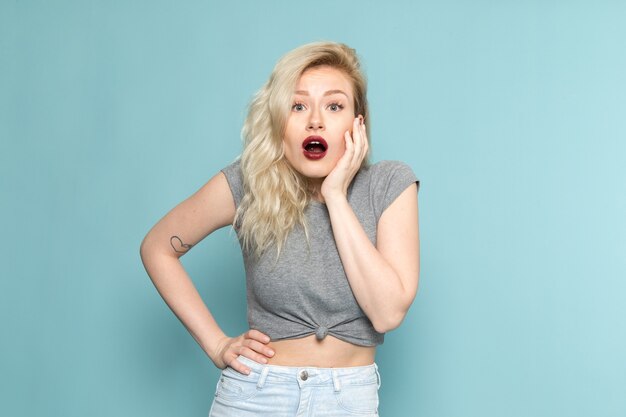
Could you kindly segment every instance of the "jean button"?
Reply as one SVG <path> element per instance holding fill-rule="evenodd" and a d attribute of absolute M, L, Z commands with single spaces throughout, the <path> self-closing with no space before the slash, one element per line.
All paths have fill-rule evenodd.
<path fill-rule="evenodd" d="M 300 377 L 302 381 L 306 381 L 308 378 L 308 372 L 305 370 L 304 370 L 300 372 Z"/>

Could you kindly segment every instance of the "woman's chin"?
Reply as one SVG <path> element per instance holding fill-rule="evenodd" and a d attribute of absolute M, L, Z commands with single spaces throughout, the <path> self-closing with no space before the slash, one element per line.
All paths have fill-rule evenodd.
<path fill-rule="evenodd" d="M 337 162 L 332 160 L 327 155 L 323 160 L 313 161 L 304 161 L 300 165 L 298 171 L 304 176 L 310 179 L 317 180 L 322 180 L 329 175 L 332 170 L 336 166 Z"/>
<path fill-rule="evenodd" d="M 300 173 L 304 176 L 310 180 L 314 182 L 320 182 L 324 180 L 328 175 L 330 172 L 330 170 L 322 169 L 306 169 L 301 172 Z"/>

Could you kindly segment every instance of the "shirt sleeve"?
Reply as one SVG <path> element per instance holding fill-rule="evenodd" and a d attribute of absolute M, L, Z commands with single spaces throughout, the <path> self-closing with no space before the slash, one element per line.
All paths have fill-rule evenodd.
<path fill-rule="evenodd" d="M 419 192 L 420 183 L 410 166 L 403 162 L 397 161 L 382 161 L 375 165 L 371 185 L 372 189 L 373 203 L 375 210 L 376 218 L 379 219 L 383 212 L 395 201 L 398 196 L 412 184 L 415 183 Z"/>
<path fill-rule="evenodd" d="M 221 172 L 223 172 L 226 178 L 230 188 L 236 207 L 238 208 L 240 204 L 244 194 L 243 179 L 240 165 L 240 161 L 239 159 L 222 169 Z"/>

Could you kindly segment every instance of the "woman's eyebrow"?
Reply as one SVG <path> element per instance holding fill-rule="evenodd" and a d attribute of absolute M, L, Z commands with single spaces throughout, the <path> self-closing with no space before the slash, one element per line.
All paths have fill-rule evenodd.
<path fill-rule="evenodd" d="M 348 97 L 348 95 L 342 90 L 335 89 L 337 90 L 329 90 L 324 93 L 323 96 L 327 96 L 335 94 L 342 94 Z M 295 94 L 300 95 L 309 96 L 309 92 L 306 90 L 298 90 L 294 92 Z"/>

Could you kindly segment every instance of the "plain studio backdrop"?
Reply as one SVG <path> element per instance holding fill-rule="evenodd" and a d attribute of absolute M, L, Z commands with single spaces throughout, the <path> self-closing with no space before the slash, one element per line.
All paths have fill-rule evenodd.
<path fill-rule="evenodd" d="M 409 163 L 420 179 L 421 289 L 402 327 L 389 333 L 376 358 L 382 370 L 381 415 L 439 417 L 626 416 L 626 25 L 626 3 L 617 1 L 320 1 L 305 3 L 282 1 L 0 1 L 0 108 L 1 264 L 0 415 L 78 417 L 207 416 L 219 373 L 158 295 L 139 261 L 139 243 L 153 223 L 241 153 L 240 130 L 249 99 L 268 77 L 278 57 L 295 47 L 315 40 L 336 40 L 353 46 L 362 57 L 370 88 L 373 160 L 396 159 Z M 194 248 L 183 260 L 203 297 L 227 333 L 234 335 L 246 329 L 244 272 L 235 234 L 224 228 Z"/>

